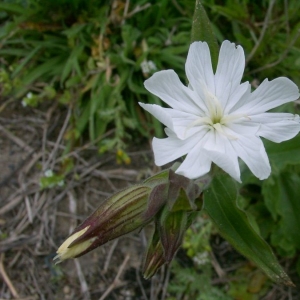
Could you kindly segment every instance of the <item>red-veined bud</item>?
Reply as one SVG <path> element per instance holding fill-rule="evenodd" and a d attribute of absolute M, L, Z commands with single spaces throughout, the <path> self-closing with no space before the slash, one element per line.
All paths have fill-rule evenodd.
<path fill-rule="evenodd" d="M 78 257 L 104 244 L 109 241 L 133 231 L 146 225 L 159 211 L 166 201 L 168 193 L 168 171 L 164 171 L 148 179 L 142 184 L 133 186 L 116 193 L 103 202 L 95 211 L 91 216 L 87 218 L 59 248 L 56 257 L 58 263 L 66 259 Z"/>

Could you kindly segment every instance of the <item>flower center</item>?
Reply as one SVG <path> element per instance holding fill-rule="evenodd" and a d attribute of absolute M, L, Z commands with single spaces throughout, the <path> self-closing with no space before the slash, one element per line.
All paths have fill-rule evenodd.
<path fill-rule="evenodd" d="M 205 96 L 205 101 L 207 109 L 206 115 L 198 118 L 190 124 L 187 126 L 186 131 L 196 126 L 206 126 L 211 130 L 216 130 L 225 134 L 224 130 L 222 129 L 222 125 L 225 125 L 227 119 L 223 117 L 223 109 L 221 104 L 217 97 L 212 94 L 208 91 L 206 89 Z"/>
<path fill-rule="evenodd" d="M 221 103 L 215 95 L 206 90 L 205 93 L 205 102 L 207 109 L 205 116 L 202 116 L 198 118 L 193 122 L 186 127 L 186 133 L 190 129 L 196 126 L 205 126 L 211 130 L 216 131 L 230 139 L 238 139 L 235 136 L 228 134 L 226 128 L 226 124 L 230 123 L 234 121 L 243 117 L 248 117 L 244 115 L 224 115 L 224 111 Z"/>
<path fill-rule="evenodd" d="M 213 128 L 216 124 L 223 125 L 224 125 L 227 119 L 223 117 L 223 109 L 220 102 L 215 96 L 208 92 L 206 94 L 205 100 L 207 108 L 207 111 L 205 116 L 200 117 L 189 125 L 187 128 L 187 130 L 195 126 L 200 125 L 207 125 Z"/>
<path fill-rule="evenodd" d="M 213 125 L 217 124 L 223 124 L 223 109 L 221 104 L 217 97 L 210 93 L 211 92 L 206 91 L 205 100 L 208 111 L 208 116 L 210 119 L 211 120 L 209 125 L 215 126 Z"/>
<path fill-rule="evenodd" d="M 250 120 L 250 117 L 244 114 L 238 114 L 224 115 L 224 111 L 221 103 L 218 98 L 209 91 L 207 89 L 203 83 L 204 99 L 206 106 L 206 110 L 203 116 L 199 116 L 196 120 L 192 122 L 186 127 L 185 134 L 186 136 L 187 131 L 194 127 L 198 126 L 202 126 L 208 129 L 219 133 L 231 140 L 237 139 L 237 137 L 229 133 L 229 128 L 227 128 L 227 125 L 240 119 L 243 118 Z"/>

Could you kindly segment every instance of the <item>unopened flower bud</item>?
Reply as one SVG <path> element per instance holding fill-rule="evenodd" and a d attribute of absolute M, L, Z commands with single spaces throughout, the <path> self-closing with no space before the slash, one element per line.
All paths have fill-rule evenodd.
<path fill-rule="evenodd" d="M 142 227 L 146 225 L 157 213 L 166 202 L 168 191 L 168 172 L 162 172 L 162 174 L 158 174 L 147 180 L 142 184 L 133 186 L 125 189 L 115 194 L 102 203 L 91 216 L 86 219 L 60 247 L 57 252 L 58 254 L 55 258 L 60 262 L 65 259 L 78 257 L 109 241 Z"/>
<path fill-rule="evenodd" d="M 102 203 L 93 214 L 84 221 L 81 225 L 76 228 L 74 232 L 61 246 L 57 251 L 58 255 L 56 257 L 59 261 L 59 262 L 65 259 L 78 257 L 111 240 L 134 230 L 147 223 L 149 219 L 145 218 L 144 215 L 147 208 L 148 199 L 151 192 L 151 188 L 143 185 L 137 185 L 128 188 L 115 194 Z"/>

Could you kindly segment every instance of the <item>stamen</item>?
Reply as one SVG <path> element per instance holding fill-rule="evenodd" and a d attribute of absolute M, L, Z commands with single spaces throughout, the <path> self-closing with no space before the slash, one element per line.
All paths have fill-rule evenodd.
<path fill-rule="evenodd" d="M 237 140 L 238 138 L 225 132 L 222 125 L 219 123 L 217 123 L 213 125 L 213 128 L 217 131 L 225 136 L 231 140 Z"/>
<path fill-rule="evenodd" d="M 223 116 L 223 109 L 221 104 L 217 97 L 211 93 L 206 89 L 204 90 L 205 96 L 205 100 L 210 116 L 212 123 L 216 123 L 220 122 L 220 121 Z"/>

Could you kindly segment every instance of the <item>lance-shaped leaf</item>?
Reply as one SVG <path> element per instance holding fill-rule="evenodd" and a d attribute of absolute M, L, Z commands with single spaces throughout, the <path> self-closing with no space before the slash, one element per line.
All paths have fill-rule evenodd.
<path fill-rule="evenodd" d="M 158 269 L 166 263 L 164 256 L 164 252 L 162 244 L 160 238 L 159 234 L 159 230 L 157 226 L 156 225 L 152 236 L 149 241 L 143 268 L 143 275 L 145 279 L 148 279 L 152 277 L 158 270 Z"/>
<path fill-rule="evenodd" d="M 162 172 L 148 179 L 145 183 L 127 188 L 115 194 L 107 199 L 96 209 L 94 213 L 75 229 L 73 233 L 60 247 L 57 252 L 58 254 L 55 259 L 58 259 L 58 262 L 70 258 L 78 257 L 106 243 L 107 242 L 144 226 L 153 219 L 167 200 L 168 192 L 168 172 Z"/>
<path fill-rule="evenodd" d="M 188 218 L 188 212 L 182 210 L 174 212 L 170 212 L 166 206 L 162 212 L 160 217 L 158 221 L 157 220 L 158 224 L 161 242 L 164 250 L 164 258 L 167 263 L 171 262 L 174 256 L 181 245 L 185 233 L 187 228 Z"/>
<path fill-rule="evenodd" d="M 280 265 L 268 244 L 263 240 L 250 224 L 246 213 L 238 208 L 236 203 L 237 195 L 237 186 L 233 179 L 226 175 L 219 175 L 214 178 L 210 187 L 204 194 L 204 209 L 208 214 L 225 239 L 229 242 L 242 254 L 255 263 L 273 280 L 278 283 L 290 286 L 294 286 L 292 282 Z"/>
<path fill-rule="evenodd" d="M 216 70 L 218 59 L 219 48 L 217 42 L 216 38 L 211 27 L 210 21 L 203 6 L 202 5 L 200 0 L 196 0 L 195 9 L 193 18 L 191 38 L 191 42 L 200 41 L 204 41 L 208 43 L 210 50 L 213 68 Z"/>

